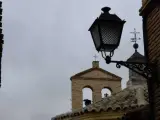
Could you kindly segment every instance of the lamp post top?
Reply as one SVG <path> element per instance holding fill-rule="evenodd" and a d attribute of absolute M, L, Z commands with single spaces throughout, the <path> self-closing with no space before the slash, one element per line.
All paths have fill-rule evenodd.
<path fill-rule="evenodd" d="M 109 7 L 103 7 L 101 10 L 104 12 L 108 12 L 112 9 Z"/>

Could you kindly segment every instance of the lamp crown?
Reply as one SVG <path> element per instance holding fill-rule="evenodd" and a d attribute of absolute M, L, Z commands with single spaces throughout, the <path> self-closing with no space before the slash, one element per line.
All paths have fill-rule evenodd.
<path fill-rule="evenodd" d="M 112 9 L 109 7 L 103 7 L 101 10 L 105 13 L 110 13 L 108 12 Z"/>

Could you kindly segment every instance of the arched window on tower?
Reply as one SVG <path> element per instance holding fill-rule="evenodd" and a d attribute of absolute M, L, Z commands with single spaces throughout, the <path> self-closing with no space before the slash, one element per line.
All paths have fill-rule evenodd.
<path fill-rule="evenodd" d="M 92 92 L 93 92 L 91 87 L 84 87 L 82 91 L 83 92 L 83 107 L 87 106 L 85 105 L 85 101 L 84 100 L 91 100 L 91 104 L 92 102 Z"/>
<path fill-rule="evenodd" d="M 113 91 L 109 88 L 103 88 L 101 92 L 102 96 L 102 98 L 105 98 L 111 95 L 111 91 Z"/>

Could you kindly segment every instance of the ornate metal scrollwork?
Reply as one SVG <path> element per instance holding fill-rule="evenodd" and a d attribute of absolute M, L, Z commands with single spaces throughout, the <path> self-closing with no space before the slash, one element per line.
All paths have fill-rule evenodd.
<path fill-rule="evenodd" d="M 139 74 L 147 79 L 152 77 L 152 67 L 148 65 L 145 63 L 141 63 L 131 62 L 117 61 L 116 66 L 118 68 L 122 67 L 120 66 L 122 65 L 126 67 Z"/>
<path fill-rule="evenodd" d="M 139 62 L 134 62 L 120 61 L 112 61 L 110 57 L 110 60 L 109 57 L 110 56 L 106 57 L 106 62 L 107 64 L 112 63 L 116 63 L 116 67 L 119 68 L 121 68 L 121 66 L 124 66 L 130 69 L 140 75 L 147 79 L 150 79 L 152 76 L 152 72 L 153 71 L 152 67 L 153 69 L 152 65 L 148 65 L 147 63 L 141 63 L 143 62 L 137 63 Z"/>

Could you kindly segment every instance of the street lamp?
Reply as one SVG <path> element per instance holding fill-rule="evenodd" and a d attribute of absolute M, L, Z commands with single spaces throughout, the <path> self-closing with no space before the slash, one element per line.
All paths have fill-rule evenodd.
<path fill-rule="evenodd" d="M 126 21 L 121 20 L 117 15 L 113 14 L 114 15 L 109 14 L 110 9 L 109 7 L 105 7 L 103 8 L 102 9 L 103 13 L 96 19 L 89 29 L 89 30 L 91 33 L 95 46 L 97 50 L 97 51 L 112 52 L 118 47 L 120 42 L 123 26 L 125 22 Z"/>
<path fill-rule="evenodd" d="M 101 52 L 102 56 L 105 60 L 107 64 L 112 63 L 116 63 L 116 67 L 118 68 L 122 67 L 120 66 L 122 65 L 130 69 L 148 79 L 152 77 L 152 64 L 145 63 L 139 62 L 120 61 L 115 61 L 111 60 L 111 58 L 114 54 L 114 50 L 117 48 L 118 48 L 121 38 L 123 28 L 124 24 L 126 21 L 120 19 L 117 15 L 109 13 L 110 9 L 109 7 L 105 7 L 101 9 L 103 11 L 99 17 L 95 20 L 89 29 L 90 32 L 96 49 L 99 52 Z M 106 54 L 109 53 L 108 55 Z"/>
<path fill-rule="evenodd" d="M 123 28 L 125 21 L 120 19 L 117 15 L 108 13 L 110 9 L 109 7 L 105 7 L 101 9 L 103 11 L 99 17 L 95 20 L 89 29 L 90 32 L 96 49 L 99 52 L 101 52 L 102 56 L 105 60 L 107 64 L 112 63 L 116 63 L 116 67 L 119 68 L 122 66 L 124 66 L 128 68 L 147 79 L 148 90 L 149 94 L 149 99 L 151 116 L 151 120 L 154 120 L 154 101 L 152 81 L 156 77 L 157 73 L 156 68 L 156 63 L 139 62 L 123 61 L 117 61 L 111 60 L 112 56 L 114 55 L 114 51 L 119 45 Z M 134 47 L 137 48 L 136 43 Z M 108 55 L 106 54 L 109 53 Z"/>

